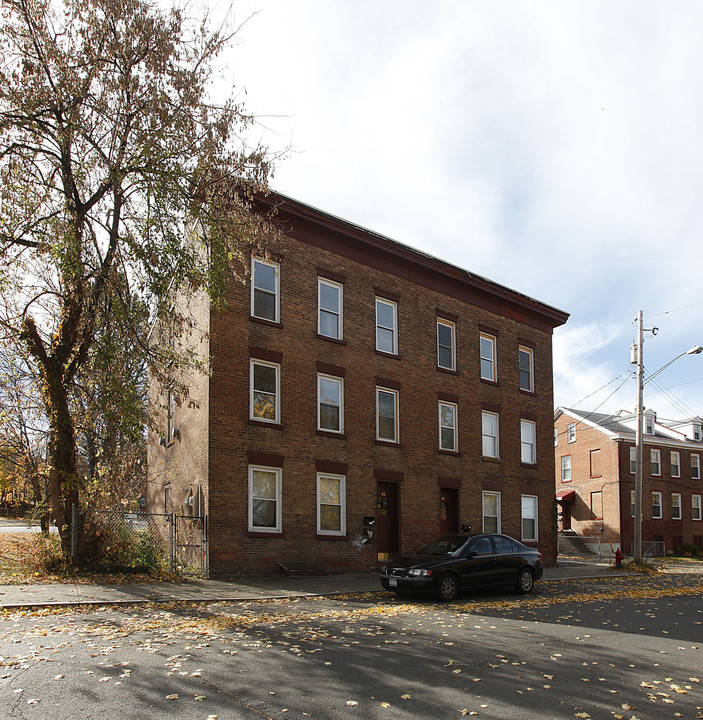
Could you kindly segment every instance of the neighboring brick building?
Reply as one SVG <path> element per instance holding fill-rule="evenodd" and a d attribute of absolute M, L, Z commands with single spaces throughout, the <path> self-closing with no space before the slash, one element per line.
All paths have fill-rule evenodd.
<path fill-rule="evenodd" d="M 473 530 L 498 529 L 540 547 L 548 563 L 555 559 L 552 353 L 552 331 L 568 319 L 565 313 L 478 276 L 288 198 L 276 194 L 277 215 L 286 237 L 269 250 L 268 259 L 253 257 L 251 283 L 229 283 L 226 310 L 214 311 L 204 301 L 191 301 L 196 327 L 190 338 L 212 362 L 210 376 L 193 377 L 187 401 L 170 403 L 169 429 L 149 436 L 149 507 L 155 511 L 183 508 L 209 516 L 209 567 L 215 571 L 273 570 L 279 562 L 320 563 L 331 569 L 372 569 L 380 559 L 417 549 L 438 534 L 472 524 Z M 368 519 L 375 521 L 373 542 L 366 542 Z M 152 388 L 152 408 L 167 401 Z"/>
<path fill-rule="evenodd" d="M 635 448 L 636 414 L 626 412 L 610 415 L 558 408 L 555 415 L 555 448 L 556 494 L 561 514 L 560 529 L 587 538 L 594 547 L 600 542 L 606 555 L 619 546 L 625 554 L 631 554 L 634 529 Z M 680 548 L 692 544 L 703 550 L 703 534 L 701 460 L 703 449 L 700 417 L 677 421 L 658 420 L 654 412 L 646 409 L 644 416 L 642 487 L 643 507 L 642 541 L 644 554 Z"/>

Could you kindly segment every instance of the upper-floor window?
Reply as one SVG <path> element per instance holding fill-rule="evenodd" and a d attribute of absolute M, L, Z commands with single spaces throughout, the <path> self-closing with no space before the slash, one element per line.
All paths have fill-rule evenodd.
<path fill-rule="evenodd" d="M 261 360 L 251 360 L 250 367 L 250 415 L 252 419 L 275 423 L 280 423 L 280 366 L 275 363 L 266 362 Z"/>
<path fill-rule="evenodd" d="M 576 423 L 571 423 L 567 425 L 567 443 L 571 443 L 576 441 Z"/>
<path fill-rule="evenodd" d="M 671 451 L 670 457 L 671 469 L 671 477 L 680 477 L 680 453 L 677 451 Z"/>
<path fill-rule="evenodd" d="M 653 416 L 645 416 L 645 434 L 655 435 L 655 422 Z"/>
<path fill-rule="evenodd" d="M 534 364 L 533 349 L 521 346 L 519 348 L 519 386 L 522 391 L 534 392 Z"/>
<path fill-rule="evenodd" d="M 658 491 L 654 491 L 652 494 L 652 519 L 662 519 L 662 493 Z"/>
<path fill-rule="evenodd" d="M 346 535 L 346 493 L 345 488 L 346 480 L 345 476 L 318 473 L 317 478 L 318 521 L 317 528 L 318 534 L 325 535 Z"/>
<path fill-rule="evenodd" d="M 318 429 L 338 433 L 342 433 L 344 429 L 344 384 L 342 378 L 318 374 Z"/>
<path fill-rule="evenodd" d="M 399 395 L 397 391 L 385 388 L 377 387 L 376 392 L 377 420 L 377 439 L 395 443 L 399 442 L 398 405 Z"/>
<path fill-rule="evenodd" d="M 318 278 L 318 333 L 323 336 L 341 340 L 343 336 L 343 286 L 330 280 Z"/>
<path fill-rule="evenodd" d="M 497 377 L 496 368 L 496 337 L 482 333 L 480 336 L 480 366 L 481 378 L 487 380 L 495 382 Z"/>
<path fill-rule="evenodd" d="M 696 453 L 692 453 L 690 457 L 691 471 L 691 479 L 700 479 L 700 455 Z"/>
<path fill-rule="evenodd" d="M 701 426 L 696 424 L 693 427 L 693 438 L 696 442 L 701 440 Z"/>
<path fill-rule="evenodd" d="M 277 468 L 257 466 L 249 466 L 249 530 L 259 532 L 281 532 L 282 528 L 281 497 L 281 478 L 282 472 L 281 468 Z"/>
<path fill-rule="evenodd" d="M 280 273 L 278 264 L 253 257 L 252 261 L 251 304 L 251 316 L 273 322 L 279 322 L 280 314 Z"/>
<path fill-rule="evenodd" d="M 482 414 L 482 453 L 484 457 L 499 458 L 499 416 L 495 413 L 483 411 Z"/>
<path fill-rule="evenodd" d="M 456 452 L 457 448 L 457 434 L 456 430 L 457 418 L 457 407 L 455 403 L 439 402 L 439 446 L 441 450 Z"/>
<path fill-rule="evenodd" d="M 397 354 L 397 305 L 395 302 L 380 298 L 376 298 L 376 350 L 391 354 Z"/>
<path fill-rule="evenodd" d="M 572 478 L 571 475 L 571 455 L 561 456 L 561 482 L 570 482 Z"/>
<path fill-rule="evenodd" d="M 532 421 L 520 420 L 521 444 L 521 463 L 532 465 L 536 464 L 536 424 Z"/>
<path fill-rule="evenodd" d="M 455 357 L 455 324 L 450 321 L 442 319 L 437 319 L 437 361 L 438 367 L 450 370 L 455 370 L 456 366 Z"/>
<path fill-rule="evenodd" d="M 590 477 L 594 478 L 597 477 L 602 477 L 601 458 L 601 453 L 600 449 L 593 449 L 589 451 L 590 471 Z"/>
<path fill-rule="evenodd" d="M 671 516 L 672 520 L 682 520 L 681 499 L 681 493 L 672 493 L 671 498 Z"/>
<path fill-rule="evenodd" d="M 637 450 L 636 446 L 630 446 L 629 452 L 630 468 L 630 473 L 635 475 L 636 471 L 637 455 Z"/>
<path fill-rule="evenodd" d="M 661 476 L 661 453 L 659 449 L 652 448 L 650 451 L 651 474 L 655 476 Z"/>

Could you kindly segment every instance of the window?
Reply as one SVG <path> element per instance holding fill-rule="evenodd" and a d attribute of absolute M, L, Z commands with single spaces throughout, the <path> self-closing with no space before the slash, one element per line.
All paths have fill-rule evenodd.
<path fill-rule="evenodd" d="M 495 382 L 497 377 L 496 370 L 495 350 L 496 348 L 496 338 L 490 335 L 480 334 L 480 364 L 481 379 L 483 379 Z"/>
<path fill-rule="evenodd" d="M 631 517 L 633 518 L 635 517 L 636 507 L 636 499 L 635 490 L 631 490 Z"/>
<path fill-rule="evenodd" d="M 559 439 L 559 434 L 557 428 L 554 428 L 554 447 L 558 447 Z"/>
<path fill-rule="evenodd" d="M 630 458 L 630 474 L 636 474 L 637 450 L 636 446 L 630 446 L 629 452 Z"/>
<path fill-rule="evenodd" d="M 700 458 L 699 454 L 691 454 L 690 460 L 691 468 L 691 479 L 700 479 Z"/>
<path fill-rule="evenodd" d="M 397 303 L 379 298 L 376 298 L 376 350 L 391 354 L 397 354 Z"/>
<path fill-rule="evenodd" d="M 702 519 L 701 508 L 701 494 L 695 494 L 691 496 L 692 516 L 692 520 L 696 521 L 700 521 Z"/>
<path fill-rule="evenodd" d="M 399 438 L 398 417 L 398 391 L 383 388 L 376 388 L 377 400 L 377 439 L 379 440 L 397 443 Z"/>
<path fill-rule="evenodd" d="M 278 264 L 266 262 L 257 258 L 252 258 L 252 284 L 251 313 L 253 317 L 279 323 L 279 311 L 280 307 L 279 296 L 279 286 L 280 274 Z"/>
<path fill-rule="evenodd" d="M 567 442 L 572 443 L 576 441 L 576 423 L 572 423 L 567 426 Z"/>
<path fill-rule="evenodd" d="M 499 458 L 499 418 L 497 414 L 489 412 L 482 412 L 482 452 L 484 457 Z"/>
<path fill-rule="evenodd" d="M 275 423 L 280 423 L 280 365 L 259 360 L 251 360 L 250 373 L 250 415 L 252 419 Z"/>
<path fill-rule="evenodd" d="M 457 448 L 456 419 L 457 421 L 457 407 L 454 403 L 439 402 L 439 446 L 441 450 L 456 452 Z"/>
<path fill-rule="evenodd" d="M 561 461 L 561 482 L 571 482 L 571 456 L 567 455 L 568 456 L 562 456 Z"/>
<path fill-rule="evenodd" d="M 532 465 L 536 464 L 536 426 L 534 422 L 526 420 L 520 420 L 521 444 L 521 463 Z"/>
<path fill-rule="evenodd" d="M 701 440 L 701 426 L 699 425 L 694 425 L 693 428 L 693 438 L 696 442 Z"/>
<path fill-rule="evenodd" d="M 500 526 L 500 493 L 492 492 L 482 492 L 482 522 L 483 532 L 491 532 L 496 533 L 501 531 Z"/>
<path fill-rule="evenodd" d="M 601 453 L 600 449 L 594 449 L 589 452 L 590 468 L 590 478 L 602 477 L 601 460 Z"/>
<path fill-rule="evenodd" d="M 343 336 L 343 285 L 324 279 L 318 278 L 318 333 L 323 336 L 341 340 Z"/>
<path fill-rule="evenodd" d="M 344 387 L 342 378 L 318 374 L 318 429 L 328 431 L 340 433 L 344 432 L 344 412 L 343 408 L 344 400 Z"/>
<path fill-rule="evenodd" d="M 526 495 L 522 495 L 521 501 L 522 507 L 521 513 L 522 517 L 521 532 L 523 541 L 538 541 L 537 529 L 538 527 L 537 522 L 538 514 L 537 510 L 538 506 L 538 500 L 537 496 Z"/>
<path fill-rule="evenodd" d="M 317 480 L 318 524 L 317 530 L 320 535 L 346 535 L 346 518 L 345 477 L 340 475 L 333 475 L 318 473 Z"/>
<path fill-rule="evenodd" d="M 249 530 L 260 532 L 281 532 L 282 527 L 281 518 L 281 468 L 249 466 Z"/>
<path fill-rule="evenodd" d="M 178 395 L 172 390 L 167 391 L 167 418 L 166 439 L 166 443 L 169 444 L 173 443 L 175 438 L 177 437 L 178 431 L 175 425 L 175 410 L 178 403 Z"/>
<path fill-rule="evenodd" d="M 451 321 L 437 319 L 437 361 L 438 367 L 450 370 L 455 370 L 455 324 Z"/>
<path fill-rule="evenodd" d="M 662 519 L 662 493 L 655 490 L 652 494 L 652 519 Z"/>
<path fill-rule="evenodd" d="M 680 453 L 677 451 L 671 451 L 670 457 L 671 467 L 671 477 L 680 477 Z"/>
<path fill-rule="evenodd" d="M 681 499 L 681 493 L 672 493 L 671 498 L 671 520 L 682 520 Z"/>
<path fill-rule="evenodd" d="M 655 435 L 654 426 L 654 416 L 646 416 L 645 419 L 645 434 Z"/>
<path fill-rule="evenodd" d="M 661 455 L 659 449 L 650 449 L 651 475 L 657 476 L 661 476 Z"/>
<path fill-rule="evenodd" d="M 602 519 L 602 491 L 594 491 L 590 493 L 590 501 L 591 519 Z"/>
<path fill-rule="evenodd" d="M 519 346 L 519 386 L 522 391 L 533 392 L 534 390 L 533 373 L 533 350 L 527 347 Z"/>

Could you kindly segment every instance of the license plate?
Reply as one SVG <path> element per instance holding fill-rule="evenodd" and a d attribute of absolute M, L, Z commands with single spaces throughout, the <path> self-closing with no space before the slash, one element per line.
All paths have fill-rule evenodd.
<path fill-rule="evenodd" d="M 397 587 L 398 583 L 398 582 L 396 578 L 389 578 L 389 586 L 392 587 Z"/>

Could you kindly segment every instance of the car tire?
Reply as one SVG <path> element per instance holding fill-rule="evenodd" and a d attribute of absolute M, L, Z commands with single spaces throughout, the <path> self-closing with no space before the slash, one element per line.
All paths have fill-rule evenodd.
<path fill-rule="evenodd" d="M 436 596 L 439 601 L 448 602 L 455 600 L 459 593 L 458 578 L 452 573 L 444 573 L 438 580 L 436 591 Z"/>
<path fill-rule="evenodd" d="M 533 590 L 534 584 L 534 576 L 531 570 L 527 568 L 523 568 L 519 574 L 515 589 L 520 594 L 528 594 Z"/>

